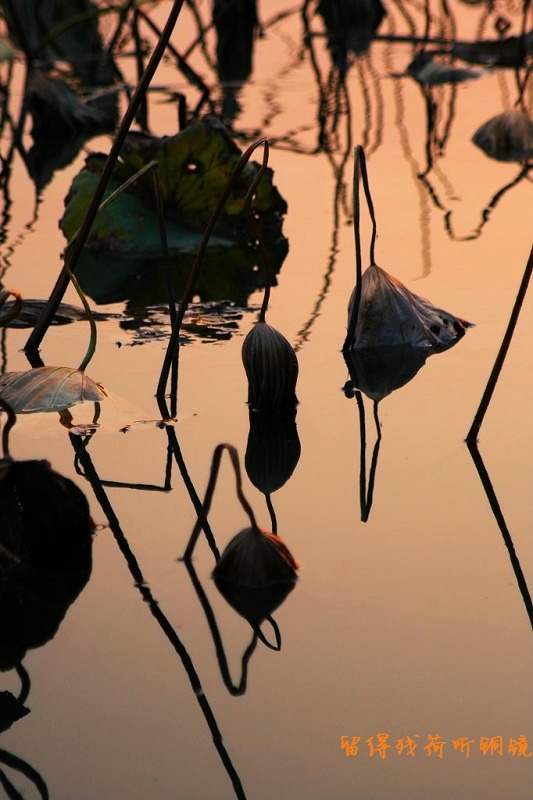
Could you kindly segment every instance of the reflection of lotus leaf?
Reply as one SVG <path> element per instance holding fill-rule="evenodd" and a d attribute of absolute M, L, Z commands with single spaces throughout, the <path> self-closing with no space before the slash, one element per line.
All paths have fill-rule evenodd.
<path fill-rule="evenodd" d="M 140 133 L 129 133 L 121 153 L 122 162 L 117 165 L 106 192 L 110 194 L 150 161 L 157 161 L 166 217 L 168 246 L 171 251 L 195 250 L 207 224 L 242 154 L 221 123 L 214 119 L 206 118 L 173 137 L 155 137 Z M 152 175 L 146 175 L 118 197 L 108 207 L 98 214 L 87 242 L 88 248 L 131 253 L 137 257 L 161 251 L 159 224 L 156 209 Z M 69 240 L 81 224 L 105 163 L 104 155 L 88 157 L 85 167 L 74 180 L 66 202 L 66 209 L 60 225 Z M 248 162 L 234 191 L 228 199 L 214 231 L 213 245 L 249 239 L 243 213 L 245 195 L 260 166 L 256 162 Z M 272 183 L 272 171 L 267 169 L 257 189 L 252 206 L 258 217 L 257 221 L 267 242 L 276 242 L 281 236 L 281 216 L 286 210 L 286 203 Z"/>
<path fill-rule="evenodd" d="M 168 292 L 165 269 L 165 260 L 157 255 L 137 257 L 133 254 L 99 253 L 84 250 L 78 263 L 76 273 L 83 291 L 98 304 L 128 302 L 129 308 L 144 308 L 168 302 Z M 226 243 L 226 246 L 212 246 L 206 251 L 195 286 L 195 293 L 203 302 L 229 300 L 246 307 L 250 294 L 265 286 L 265 277 L 261 269 L 257 269 L 257 255 L 254 249 L 238 244 Z M 175 298 L 181 298 L 195 259 L 195 249 L 172 256 L 170 266 Z M 276 245 L 268 247 L 271 282 L 275 284 L 275 276 L 279 271 L 287 252 L 287 241 L 282 238 Z M 199 242 L 199 234 L 190 234 L 196 236 L 196 246 Z"/>
<path fill-rule="evenodd" d="M 472 324 L 434 306 L 427 300 L 411 292 L 398 280 L 373 263 L 363 272 L 361 290 L 361 299 L 354 340 L 349 347 L 356 349 L 403 346 L 435 351 L 446 349 L 454 344 Z M 355 290 L 350 301 L 349 312 L 350 317 L 355 294 Z"/>
<path fill-rule="evenodd" d="M 377 402 L 412 380 L 424 364 L 429 354 L 425 349 L 400 346 L 395 347 L 371 348 L 347 351 L 344 355 L 349 369 L 351 381 L 354 387 L 361 390 L 367 397 Z"/>
<path fill-rule="evenodd" d="M 17 413 L 28 413 L 44 411 L 60 411 L 83 401 L 101 401 L 107 396 L 103 388 L 80 370 L 66 367 L 39 367 L 28 371 L 6 373 L 0 377 L 0 395 L 12 408 Z"/>
<path fill-rule="evenodd" d="M 0 461 L 0 506 L 2 510 L 2 522 L 0 529 L 0 669 L 9 669 L 21 661 L 27 649 L 40 646 L 53 637 L 68 608 L 89 579 L 92 565 L 92 535 L 94 527 L 85 495 L 71 480 L 54 471 L 46 461 L 15 461 L 5 459 Z"/>
<path fill-rule="evenodd" d="M 524 112 L 517 110 L 512 110 L 497 115 L 486 122 L 475 132 L 472 138 L 473 143 L 481 149 L 488 156 L 501 161 L 520 162 L 533 158 L 533 122 Z"/>

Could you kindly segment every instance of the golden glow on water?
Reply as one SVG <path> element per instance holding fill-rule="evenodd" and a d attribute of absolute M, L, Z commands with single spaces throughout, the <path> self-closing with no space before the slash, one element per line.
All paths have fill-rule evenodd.
<path fill-rule="evenodd" d="M 192 576 L 180 561 L 196 519 L 187 485 L 203 498 L 215 446 L 227 440 L 237 448 L 243 468 L 249 433 L 246 380 L 239 350 L 256 314 L 244 313 L 237 333 L 226 341 L 192 344 L 180 349 L 179 420 L 169 432 L 159 427 L 155 393 L 165 342 L 156 340 L 137 346 L 115 318 L 98 324 L 99 342 L 88 372 L 111 392 L 87 451 L 114 513 L 112 526 L 56 415 L 19 417 L 10 446 L 17 459 L 46 458 L 85 491 L 100 529 L 94 539 L 92 576 L 50 641 L 28 651 L 23 663 L 31 678 L 30 713 L 2 735 L 2 748 L 26 760 L 42 775 L 54 800 L 106 800 L 263 798 L 329 800 L 529 799 L 533 759 L 522 756 L 523 735 L 533 750 L 531 625 L 517 572 L 465 440 L 503 336 L 531 247 L 531 175 L 497 196 L 518 176 L 520 165 L 490 160 L 470 142 L 473 131 L 484 121 L 515 101 L 512 71 L 495 70 L 473 82 L 434 89 L 439 136 L 450 125 L 446 146 L 422 182 L 417 176 L 426 169 L 426 100 L 412 79 L 390 77 L 407 66 L 413 47 L 379 42 L 346 75 L 351 118 L 341 113 L 334 153 L 316 152 L 318 87 L 302 39 L 301 17 L 296 12 L 275 23 L 257 43 L 253 74 L 243 89 L 235 131 L 259 131 L 273 141 L 270 161 L 275 183 L 288 205 L 284 228 L 290 247 L 272 292 L 267 320 L 296 346 L 299 363 L 297 430 L 302 452 L 291 477 L 272 497 L 280 534 L 299 563 L 299 584 L 273 616 L 282 634 L 280 653 L 259 642 L 248 663 L 246 691 L 236 696 L 253 630 L 221 599 L 211 578 L 215 560 L 203 536 L 196 549 Z M 351 217 L 352 148 L 361 143 L 368 148 L 368 170 L 378 224 L 377 262 L 417 294 L 476 324 L 452 350 L 430 357 L 413 380 L 378 403 L 381 438 L 378 450 L 371 400 L 364 398 L 366 448 L 362 459 L 360 408 L 341 391 L 349 376 L 342 354 L 347 306 L 356 275 Z M 482 429 L 479 449 L 529 591 L 533 585 L 531 476 L 533 391 L 530 378 L 532 301 L 530 290 L 500 379 Z M 19 160 L 13 166 L 13 210 L 8 232 L 9 265 L 3 280 L 26 296 L 46 297 L 56 277 L 64 242 L 57 226 L 69 184 L 84 162 L 83 152 L 47 186 L 34 224 L 32 186 Z M 208 521 L 220 550 L 248 522 L 235 496 L 233 473 L 224 461 Z M 79 364 L 89 336 L 84 323 L 50 329 L 41 349 L 45 363 Z M 7 370 L 28 368 L 22 351 L 28 331 L 8 330 L 5 336 Z M 175 133 L 175 106 L 152 102 L 149 122 L 157 135 Z M 272 529 L 266 500 L 245 475 L 245 491 L 261 527 Z M 184 80 L 166 63 L 158 74 L 157 85 L 185 91 Z M 472 33 L 474 9 L 453 4 L 463 40 Z M 196 29 L 187 11 L 175 36 L 183 50 Z M 321 38 L 313 41 L 324 76 L 331 67 Z M 371 230 L 365 209 L 361 222 L 365 267 Z M 91 422 L 93 409 L 74 408 L 74 422 Z M 209 727 L 204 695 L 222 738 L 222 746 Z M 18 677 L 5 672 L 5 689 L 18 694 Z M 260 11 L 265 18 L 286 6 L 278 0 Z M 369 510 L 367 522 L 361 522 L 361 483 Z M 502 736 L 502 755 L 483 746 Z M 108 138 L 91 140 L 89 149 L 107 149 Z M 341 744 L 360 737 L 356 756 Z M 206 602 L 213 610 L 220 640 L 213 633 Z M 438 734 L 443 750 L 423 748 Z M 414 756 L 397 744 L 418 741 Z M 257 309 L 263 296 L 257 291 L 248 300 Z M 171 453 L 171 491 L 164 491 Z M 220 669 L 222 645 L 228 673 Z"/>

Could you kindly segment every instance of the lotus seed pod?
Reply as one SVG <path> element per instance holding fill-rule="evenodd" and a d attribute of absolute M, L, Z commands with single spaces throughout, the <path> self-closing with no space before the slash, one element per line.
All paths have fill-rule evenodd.
<path fill-rule="evenodd" d="M 224 551 L 213 573 L 214 583 L 227 602 L 253 626 L 257 626 L 278 608 L 294 588 L 297 580 L 297 564 L 285 544 L 276 535 L 251 527 L 243 530 L 233 538 Z"/>
<path fill-rule="evenodd" d="M 264 531 L 258 528 L 249 527 L 244 529 L 229 542 L 213 572 L 213 578 L 243 587 L 261 588 L 280 583 L 293 583 L 296 579 L 298 565 L 287 547 L 280 538 L 272 533 Z"/>
<path fill-rule="evenodd" d="M 293 348 L 283 335 L 264 321 L 258 321 L 245 338 L 242 349 L 242 358 L 248 381 L 248 403 L 253 409 L 278 413 L 285 409 L 294 408 L 297 403 L 295 391 L 298 374 L 298 362 Z"/>

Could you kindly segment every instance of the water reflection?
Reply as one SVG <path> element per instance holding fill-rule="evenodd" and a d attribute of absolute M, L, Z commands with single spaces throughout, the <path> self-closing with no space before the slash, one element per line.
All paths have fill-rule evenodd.
<path fill-rule="evenodd" d="M 259 25 L 255 0 L 215 0 L 213 7 L 213 21 L 217 34 L 216 51 L 218 79 L 222 92 L 221 118 L 228 124 L 237 117 L 241 109 L 239 97 L 243 85 L 252 72 L 254 40 Z"/>
<path fill-rule="evenodd" d="M 533 602 L 515 547 L 502 510 L 488 472 L 486 468 L 476 442 L 467 442 L 468 448 L 495 519 L 500 530 L 511 564 L 522 599 L 532 627 L 533 629 Z"/>
<path fill-rule="evenodd" d="M 135 589 L 140 593 L 145 607 L 147 607 L 178 656 L 190 682 L 191 687 L 211 733 L 214 745 L 227 772 L 238 800 L 246 800 L 246 796 L 239 776 L 224 744 L 222 734 L 210 704 L 205 694 L 197 671 L 185 646 L 159 604 L 145 579 L 140 566 L 109 500 L 87 448 L 90 438 L 70 434 L 69 437 L 79 464 L 86 479 L 90 484 L 95 496 L 107 519 L 115 540 L 133 578 Z"/>
<path fill-rule="evenodd" d="M 296 424 L 296 410 L 277 416 L 253 410 L 249 410 L 249 431 L 245 456 L 245 469 L 251 482 L 265 497 L 271 520 L 271 530 L 277 534 L 277 519 L 272 502 L 271 495 L 285 485 L 295 470 L 301 454 L 301 447 Z"/>
<path fill-rule="evenodd" d="M 358 410 L 360 445 L 360 464 L 359 487 L 361 514 L 361 521 L 368 521 L 373 502 L 375 481 L 382 436 L 378 407 L 381 400 L 413 379 L 428 358 L 428 352 L 419 348 L 403 347 L 392 347 L 388 348 L 369 348 L 357 350 L 345 350 L 343 354 L 350 377 L 343 387 L 346 398 L 355 398 Z M 368 477 L 366 466 L 367 436 L 365 407 L 362 393 L 372 401 L 372 416 L 374 421 L 376 434 Z"/>
<path fill-rule="evenodd" d="M 2 512 L 1 557 L 3 578 L 0 590 L 0 659 L 3 669 L 11 668 L 21 661 L 28 649 L 41 646 L 55 635 L 69 607 L 89 581 L 92 565 L 92 536 L 94 528 L 85 496 L 73 482 L 53 471 L 47 461 L 15 461 L 3 459 L 0 463 L 0 505 Z"/>

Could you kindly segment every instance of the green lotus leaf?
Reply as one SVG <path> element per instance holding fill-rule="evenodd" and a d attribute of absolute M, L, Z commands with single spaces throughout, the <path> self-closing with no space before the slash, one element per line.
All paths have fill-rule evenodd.
<path fill-rule="evenodd" d="M 142 133 L 129 133 L 123 146 L 120 161 L 116 166 L 106 191 L 106 198 L 152 160 L 158 163 L 165 214 L 169 251 L 191 251 L 197 248 L 209 219 L 241 156 L 241 152 L 218 119 L 206 118 L 174 136 L 156 137 Z M 145 174 L 97 215 L 87 242 L 88 248 L 141 255 L 162 251 L 152 174 Z M 98 154 L 88 157 L 84 168 L 74 179 L 66 201 L 66 208 L 59 225 L 69 240 L 81 225 L 103 169 L 105 157 Z M 248 162 L 234 191 L 228 198 L 209 245 L 227 245 L 250 238 L 243 212 L 246 193 L 259 168 L 256 162 Z M 272 183 L 273 173 L 267 169 L 257 189 L 252 205 L 264 238 L 271 242 L 281 238 L 281 218 L 286 210 L 286 203 Z"/>
<path fill-rule="evenodd" d="M 32 413 L 36 412 L 61 411 L 83 401 L 100 401 L 106 398 L 107 394 L 101 385 L 96 383 L 81 370 L 67 367 L 54 367 L 46 366 L 18 372 L 8 372 L 0 377 L 0 397 L 9 404 L 15 413 Z"/>

